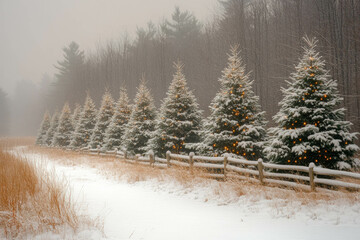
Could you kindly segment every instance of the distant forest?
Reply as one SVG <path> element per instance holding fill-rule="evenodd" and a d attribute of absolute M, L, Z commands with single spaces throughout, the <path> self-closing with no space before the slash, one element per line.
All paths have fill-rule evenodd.
<path fill-rule="evenodd" d="M 139 27 L 133 39 L 126 35 L 120 40 L 111 40 L 91 52 L 84 53 L 79 45 L 72 43 L 64 47 L 64 58 L 55 64 L 59 71 L 52 81 L 45 79 L 45 87 L 36 90 L 36 101 L 41 102 L 41 106 L 31 110 L 18 103 L 12 116 L 15 128 L 14 133 L 21 130 L 21 115 L 31 112 L 34 117 L 32 121 L 33 129 L 28 131 L 28 135 L 35 135 L 45 109 L 61 109 L 65 102 L 69 102 L 72 107 L 76 103 L 83 103 L 87 90 L 98 104 L 106 88 L 116 99 L 121 85 L 128 89 L 130 96 L 134 97 L 140 78 L 144 75 L 158 106 L 165 95 L 174 74 L 173 62 L 179 59 L 184 63 L 184 71 L 190 87 L 194 92 L 202 109 L 208 114 L 209 103 L 219 89 L 218 79 L 225 65 L 231 44 L 239 44 L 242 57 L 253 80 L 256 94 L 260 96 L 260 102 L 272 126 L 271 118 L 278 110 L 278 103 L 282 98 L 281 91 L 300 56 L 303 36 L 315 37 L 319 40 L 318 49 L 323 56 L 332 77 L 338 81 L 340 92 L 344 99 L 343 103 L 346 110 L 346 119 L 354 123 L 353 131 L 360 131 L 360 1 L 356 0 L 227 0 L 219 2 L 219 10 L 209 22 L 203 24 L 191 13 L 183 9 L 176 8 L 171 16 L 159 23 L 148 22 L 147 26 Z M 21 85 L 17 94 L 24 99 L 22 92 L 27 90 Z M 29 105 L 29 101 L 23 100 Z"/>

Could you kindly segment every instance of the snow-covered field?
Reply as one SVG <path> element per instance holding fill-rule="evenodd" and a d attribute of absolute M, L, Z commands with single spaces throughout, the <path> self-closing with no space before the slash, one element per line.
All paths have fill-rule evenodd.
<path fill-rule="evenodd" d="M 153 179 L 131 183 L 125 180 L 117 180 L 105 176 L 96 169 L 82 165 L 68 166 L 41 155 L 23 151 L 18 148 L 19 153 L 24 154 L 32 161 L 47 161 L 49 169 L 54 168 L 60 178 L 65 176 L 72 188 L 72 195 L 79 204 L 86 205 L 87 214 L 95 218 L 99 216 L 104 220 L 104 238 L 97 232 L 85 232 L 75 235 L 70 234 L 65 238 L 95 239 L 207 239 L 272 239 L 276 240 L 287 239 L 359 239 L 360 233 L 360 203 L 339 200 L 319 202 L 315 204 L 302 204 L 301 201 L 280 199 L 254 198 L 246 194 L 240 197 L 230 194 L 226 198 L 212 191 L 213 186 L 217 186 L 222 183 L 214 181 L 205 186 L 195 186 L 191 188 L 187 188 L 173 181 L 166 182 Z M 51 235 L 44 235 L 41 239 L 46 239 Z M 52 238 L 64 238 L 52 234 Z"/>

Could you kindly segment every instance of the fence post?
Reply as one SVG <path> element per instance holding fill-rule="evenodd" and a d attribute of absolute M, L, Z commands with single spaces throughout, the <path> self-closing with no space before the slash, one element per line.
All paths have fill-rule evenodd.
<path fill-rule="evenodd" d="M 312 161 L 309 165 L 309 175 L 310 181 L 311 191 L 315 191 L 315 187 L 314 176 L 314 169 L 315 165 Z"/>
<path fill-rule="evenodd" d="M 166 152 L 167 165 L 168 169 L 170 166 L 170 156 L 171 152 L 169 151 Z"/>
<path fill-rule="evenodd" d="M 127 157 L 127 151 L 125 149 L 123 153 L 124 153 L 124 158 L 126 161 Z"/>
<path fill-rule="evenodd" d="M 100 145 L 97 145 L 97 154 L 100 155 Z"/>
<path fill-rule="evenodd" d="M 258 164 L 259 178 L 261 184 L 264 184 L 264 180 L 262 179 L 264 179 L 264 175 L 263 168 L 264 170 L 263 161 L 260 157 L 258 160 Z"/>
<path fill-rule="evenodd" d="M 193 173 L 193 165 L 194 161 L 193 158 L 195 154 L 193 153 L 195 152 L 190 152 L 189 155 L 189 160 L 190 168 L 190 172 Z"/>
<path fill-rule="evenodd" d="M 140 155 L 141 154 L 135 154 L 135 164 L 138 164 L 138 159 Z"/>
<path fill-rule="evenodd" d="M 226 181 L 226 168 L 228 161 L 228 155 L 227 152 L 224 156 L 224 178 Z"/>
<path fill-rule="evenodd" d="M 118 151 L 118 148 L 115 148 L 114 155 L 115 159 Z"/>
<path fill-rule="evenodd" d="M 154 153 L 151 149 L 148 153 L 149 153 L 150 166 L 153 166 L 154 167 L 155 160 Z"/>

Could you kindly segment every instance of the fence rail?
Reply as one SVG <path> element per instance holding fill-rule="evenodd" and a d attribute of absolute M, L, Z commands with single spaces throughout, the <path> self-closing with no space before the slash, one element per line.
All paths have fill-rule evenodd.
<path fill-rule="evenodd" d="M 105 151 L 98 148 L 94 149 L 84 148 L 79 150 L 92 155 L 111 156 L 125 160 L 127 162 L 151 166 L 151 167 L 168 168 L 175 166 L 185 168 L 193 172 L 193 169 L 204 169 L 209 172 L 205 176 L 221 179 L 233 178 L 243 180 L 248 180 L 254 182 L 259 182 L 262 184 L 273 184 L 302 189 L 308 191 L 314 191 L 318 188 L 327 188 L 330 186 L 334 188 L 340 187 L 355 190 L 360 190 L 360 183 L 346 182 L 343 178 L 349 179 L 352 181 L 360 179 L 360 174 L 351 172 L 316 167 L 314 163 L 310 163 L 308 167 L 304 166 L 285 165 L 269 163 L 264 163 L 261 159 L 254 161 L 247 160 L 241 157 L 237 158 L 230 157 L 226 154 L 222 157 L 218 157 L 198 156 L 193 153 L 186 155 L 174 154 L 168 151 L 165 158 L 156 157 L 151 150 L 146 156 L 137 155 L 129 157 L 126 152 L 116 150 L 112 151 Z"/>

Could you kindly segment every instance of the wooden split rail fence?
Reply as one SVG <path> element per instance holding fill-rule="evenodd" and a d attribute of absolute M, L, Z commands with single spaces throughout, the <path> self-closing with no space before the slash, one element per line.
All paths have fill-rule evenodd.
<path fill-rule="evenodd" d="M 113 156 L 122 159 L 127 162 L 148 165 L 152 167 L 169 168 L 173 166 L 182 167 L 190 170 L 192 173 L 194 169 L 203 169 L 207 170 L 207 176 L 219 179 L 226 179 L 230 178 L 258 182 L 262 184 L 273 184 L 302 189 L 306 191 L 315 191 L 317 187 L 324 188 L 330 187 L 335 188 L 340 187 L 353 190 L 360 190 L 360 181 L 355 181 L 360 179 L 360 174 L 346 171 L 334 170 L 318 167 L 311 163 L 307 166 L 283 165 L 263 162 L 262 159 L 255 161 L 247 160 L 241 157 L 237 158 L 229 157 L 227 154 L 222 157 L 214 157 L 198 156 L 193 153 L 186 155 L 173 154 L 168 151 L 165 158 L 156 157 L 151 150 L 146 156 L 136 155 L 131 157 L 125 152 L 115 150 L 113 151 L 103 151 L 99 148 L 95 149 L 82 148 L 81 151 L 94 155 L 107 156 Z"/>

